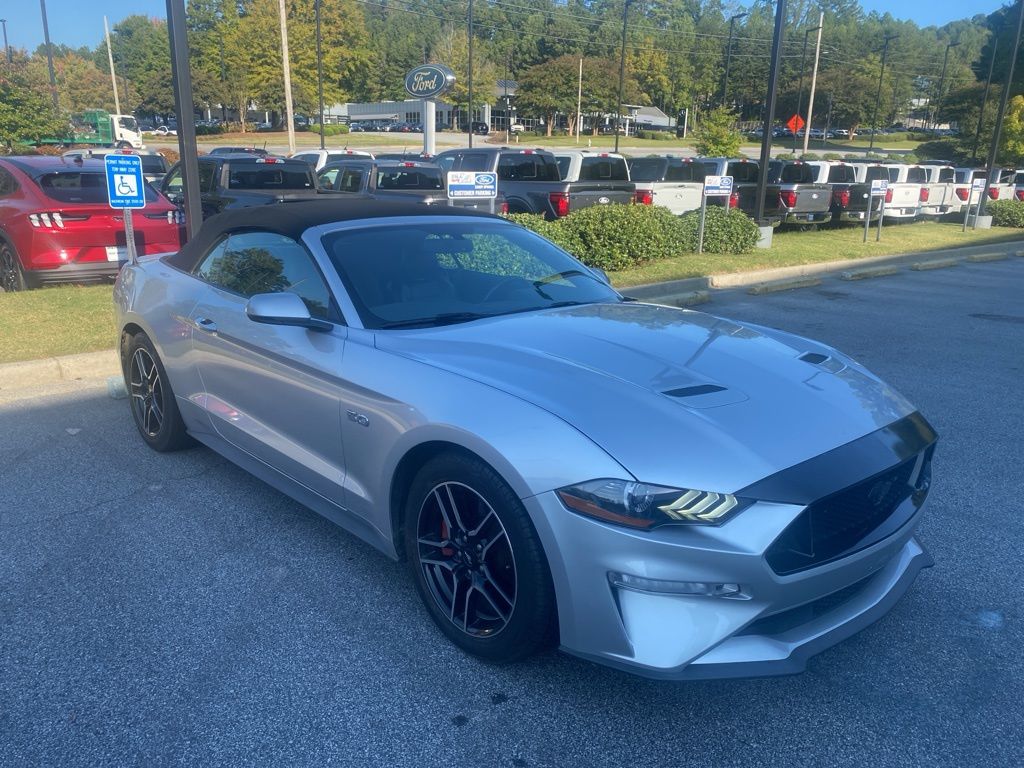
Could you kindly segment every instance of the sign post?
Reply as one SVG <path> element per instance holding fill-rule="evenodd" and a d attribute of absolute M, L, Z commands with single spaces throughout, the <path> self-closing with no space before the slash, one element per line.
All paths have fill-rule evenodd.
<path fill-rule="evenodd" d="M 973 179 L 968 194 L 967 204 L 965 210 L 962 231 L 966 233 L 971 206 L 971 202 L 975 192 L 979 193 L 978 202 L 978 210 L 975 215 L 975 220 L 973 229 L 977 229 L 977 220 L 980 209 L 981 195 L 985 194 L 986 182 L 984 178 L 980 179 Z"/>
<path fill-rule="evenodd" d="M 879 213 L 879 218 L 878 233 L 876 241 L 880 240 L 882 225 L 882 221 L 884 217 L 885 197 L 888 191 L 889 180 L 872 180 L 869 200 L 868 209 L 865 215 L 865 226 L 863 239 L 863 243 L 867 242 L 870 226 L 870 214 L 872 210 L 875 197 L 881 197 Z"/>
<path fill-rule="evenodd" d="M 455 76 L 451 69 L 444 65 L 427 64 L 413 68 L 405 75 L 404 88 L 412 97 L 421 99 L 423 103 L 423 124 L 424 136 L 423 153 L 431 156 L 436 153 L 435 133 L 436 129 L 436 106 L 434 100 L 449 90 L 455 84 Z"/>
<path fill-rule="evenodd" d="M 145 192 L 145 183 L 140 156 L 132 154 L 107 154 L 104 160 L 107 191 L 110 208 L 123 210 L 126 241 L 126 260 L 133 264 L 137 262 L 137 256 L 132 218 L 132 209 L 144 209 L 146 205 Z M 113 250 L 107 248 L 108 260 L 122 261 L 116 245 Z"/>
<path fill-rule="evenodd" d="M 497 175 L 489 172 L 455 171 L 449 171 L 447 175 L 447 194 L 449 201 L 457 199 L 489 199 L 489 213 L 495 213 L 495 202 L 497 195 Z"/>
<path fill-rule="evenodd" d="M 697 254 L 701 254 L 703 250 L 703 245 L 707 205 L 707 197 L 712 196 L 721 196 L 730 197 L 733 190 L 733 176 L 705 176 L 699 221 Z M 726 203 L 727 213 L 729 204 L 727 199 Z"/>

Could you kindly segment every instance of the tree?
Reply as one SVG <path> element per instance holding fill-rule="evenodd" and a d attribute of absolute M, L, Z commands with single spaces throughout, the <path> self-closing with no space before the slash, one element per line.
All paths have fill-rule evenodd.
<path fill-rule="evenodd" d="M 430 62 L 444 64 L 452 69 L 456 77 L 455 86 L 443 97 L 461 111 L 468 108 L 468 35 L 465 27 L 448 24 L 442 29 L 430 52 Z M 474 107 L 494 99 L 497 87 L 498 69 L 487 57 L 487 51 L 475 46 L 473 63 L 474 85 Z"/>
<path fill-rule="evenodd" d="M 0 146 L 10 152 L 15 145 L 35 143 L 47 138 L 59 137 L 67 133 L 68 125 L 54 109 L 49 93 L 47 81 L 32 77 L 31 70 L 24 59 L 16 59 L 0 79 Z"/>
<path fill-rule="evenodd" d="M 694 133 L 696 140 L 696 149 L 699 155 L 706 156 L 718 156 L 733 157 L 738 154 L 743 138 L 742 134 L 736 130 L 737 115 L 731 110 L 724 107 L 717 107 L 706 113 L 701 123 Z"/>
<path fill-rule="evenodd" d="M 1017 95 L 1013 98 L 1008 105 L 1003 124 L 1001 136 L 1001 144 L 998 161 L 1002 163 L 1015 165 L 1024 160 L 1024 96 Z"/>

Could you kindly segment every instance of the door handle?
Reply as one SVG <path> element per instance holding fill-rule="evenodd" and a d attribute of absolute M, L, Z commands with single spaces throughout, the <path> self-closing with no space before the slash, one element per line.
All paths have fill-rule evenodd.
<path fill-rule="evenodd" d="M 217 326 L 215 322 L 208 318 L 200 317 L 196 319 L 196 324 L 199 329 L 205 332 L 213 334 L 217 333 Z"/>

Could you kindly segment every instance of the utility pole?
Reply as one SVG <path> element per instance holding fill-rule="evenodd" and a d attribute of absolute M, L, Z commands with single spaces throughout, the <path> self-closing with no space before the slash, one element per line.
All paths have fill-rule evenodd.
<path fill-rule="evenodd" d="M 54 110 L 58 111 L 59 107 L 52 51 L 52 46 L 49 35 L 47 13 L 46 14 L 45 0 L 40 0 L 42 20 L 46 50 L 50 87 Z"/>
<path fill-rule="evenodd" d="M 634 0 L 625 0 L 623 8 L 623 21 L 621 45 L 620 65 L 618 91 L 618 113 L 615 127 L 614 150 L 617 154 L 619 150 L 619 132 L 622 122 L 622 116 L 624 92 L 624 82 L 626 51 L 628 11 L 630 6 Z"/>
<path fill-rule="evenodd" d="M 286 117 L 289 148 L 289 153 L 294 154 L 296 150 L 293 106 L 291 84 L 289 54 L 287 30 L 287 19 L 286 0 L 279 0 L 279 9 L 281 32 L 282 58 L 285 96 Z"/>
<path fill-rule="evenodd" d="M 118 88 L 115 72 L 107 17 L 104 15 L 104 22 L 105 36 L 108 53 L 108 61 L 113 90 L 115 105 L 115 113 L 119 115 L 121 114 L 119 99 Z"/>
<path fill-rule="evenodd" d="M 468 75 L 467 79 L 468 101 L 468 114 L 467 118 L 468 126 L 468 144 L 469 148 L 473 148 L 473 0 L 469 0 L 468 9 Z"/>
<path fill-rule="evenodd" d="M 998 37 L 993 35 L 992 42 L 992 51 L 989 69 L 982 101 L 972 152 L 972 161 L 976 164 L 978 157 L 978 151 L 980 140 L 980 135 L 983 124 L 983 119 L 986 108 L 993 77 L 994 66 L 996 55 L 998 48 Z"/>
<path fill-rule="evenodd" d="M 819 16 L 819 24 L 817 28 L 817 36 L 813 70 L 809 96 L 808 113 L 802 151 L 802 154 L 806 154 L 808 150 L 809 139 L 813 124 L 813 112 L 817 77 L 819 64 L 824 15 L 822 11 Z M 826 137 L 823 133 L 823 139 Z"/>
<path fill-rule="evenodd" d="M 882 84 L 883 81 L 889 43 L 898 37 L 898 35 L 886 35 L 883 43 L 881 63 L 876 102 L 872 119 L 871 137 L 869 144 L 869 152 L 873 149 L 876 133 L 878 112 L 880 104 Z"/>
<path fill-rule="evenodd" d="M 786 0 L 777 0 L 775 21 L 771 54 L 767 93 L 764 116 L 763 131 L 755 206 L 755 220 L 759 226 L 764 226 L 764 213 L 768 171 L 772 138 L 772 127 L 774 122 L 777 99 L 777 87 L 786 12 Z"/>
<path fill-rule="evenodd" d="M 798 92 L 798 101 L 796 114 L 802 118 L 802 95 L 808 37 L 809 33 L 817 29 L 820 31 L 820 27 L 805 30 L 801 57 L 800 72 Z M 798 141 L 797 130 L 793 137 L 793 148 L 796 152 Z M 805 138 L 810 128 L 809 121 L 805 126 Z"/>
<path fill-rule="evenodd" d="M 1010 57 L 1002 95 L 997 113 L 995 125 L 986 164 L 987 180 L 990 184 L 995 171 L 995 166 L 999 144 L 1001 137 L 1002 125 L 1009 98 L 1014 72 L 1015 62 L 1019 52 L 1022 30 L 1024 23 L 1024 0 L 1018 0 L 1018 17 L 1015 41 Z M 987 195 L 983 193 L 977 216 L 984 216 L 987 200 Z"/>
<path fill-rule="evenodd" d="M 721 106 L 725 106 L 726 102 L 731 62 L 731 57 L 733 44 L 734 28 L 735 21 L 750 15 L 746 12 L 732 15 L 729 20 L 729 35 L 726 54 L 726 63 L 721 96 L 720 100 Z"/>
<path fill-rule="evenodd" d="M 575 139 L 577 146 L 579 143 L 582 124 L 581 104 L 582 100 L 582 84 L 583 62 L 583 57 L 581 56 L 579 60 L 578 90 Z"/>
<path fill-rule="evenodd" d="M 172 78 L 175 102 L 175 112 L 178 123 L 178 146 L 181 160 L 183 203 L 186 226 L 186 240 L 191 239 L 201 226 L 203 219 L 201 196 L 198 174 L 198 156 L 194 120 L 194 107 L 186 26 L 185 0 L 166 0 L 168 33 L 170 45 Z"/>
<path fill-rule="evenodd" d="M 325 149 L 324 110 L 323 79 L 322 52 L 321 27 L 321 0 L 315 0 L 315 23 L 318 97 L 319 107 L 320 149 Z"/>
<path fill-rule="evenodd" d="M 944 55 L 939 84 L 938 92 L 936 96 L 934 107 L 930 108 L 931 116 L 931 124 L 933 131 L 937 126 L 936 113 L 941 106 L 944 92 L 944 83 L 946 75 L 949 52 L 951 48 L 959 46 L 960 42 L 950 43 L 946 46 Z"/>
<path fill-rule="evenodd" d="M 4 46 L 5 53 L 8 64 L 13 64 L 13 57 L 11 49 L 8 42 L 7 29 L 7 19 L 0 19 L 0 25 L 2 25 Z"/>

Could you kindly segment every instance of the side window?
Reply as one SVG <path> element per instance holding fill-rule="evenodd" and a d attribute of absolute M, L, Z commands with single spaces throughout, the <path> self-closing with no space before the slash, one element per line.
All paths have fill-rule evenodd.
<path fill-rule="evenodd" d="M 315 168 L 319 159 L 318 155 L 312 154 L 300 154 L 294 155 L 292 159 L 299 160 L 306 163 L 312 167 Z"/>
<path fill-rule="evenodd" d="M 303 300 L 313 317 L 330 320 L 330 295 L 327 287 L 310 255 L 303 246 L 286 236 L 267 232 L 247 232 L 232 235 L 219 243 L 202 261 L 196 271 L 197 276 L 214 286 L 247 298 L 257 294 L 287 291 L 296 294 Z"/>
<path fill-rule="evenodd" d="M 165 178 L 162 187 L 164 194 L 183 195 L 183 180 L 181 166 L 177 165 Z M 214 188 L 214 182 L 216 163 L 199 162 L 199 185 L 201 193 L 210 193 Z"/>
<path fill-rule="evenodd" d="M 181 194 L 183 186 L 182 172 L 180 166 L 176 166 L 166 177 L 163 183 L 163 189 L 166 194 Z"/>
<path fill-rule="evenodd" d="M 342 172 L 341 181 L 338 188 L 342 191 L 356 193 L 360 191 L 362 183 L 362 171 L 358 169 L 344 169 Z"/>
<path fill-rule="evenodd" d="M 565 180 L 568 174 L 571 158 L 564 156 L 559 156 L 557 160 L 558 167 L 561 180 Z"/>
<path fill-rule="evenodd" d="M 482 172 L 491 170 L 488 155 L 481 153 L 470 152 L 462 154 L 460 159 L 459 170 L 466 171 L 473 171 Z"/>
<path fill-rule="evenodd" d="M 325 170 L 318 174 L 318 184 L 321 189 L 333 189 L 339 172 L 339 168 L 331 168 Z"/>
<path fill-rule="evenodd" d="M 10 196 L 18 189 L 18 185 L 13 175 L 5 169 L 0 168 L 0 198 Z"/>
<path fill-rule="evenodd" d="M 209 163 L 199 162 L 199 172 L 198 170 L 200 191 L 204 193 L 212 192 L 215 188 L 215 179 L 216 171 L 218 167 L 216 163 Z"/>
<path fill-rule="evenodd" d="M 445 174 L 453 169 L 456 158 L 454 155 L 443 155 L 436 158 L 435 162 L 440 166 Z"/>

